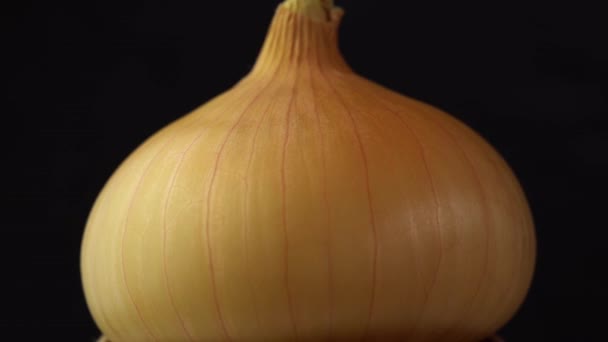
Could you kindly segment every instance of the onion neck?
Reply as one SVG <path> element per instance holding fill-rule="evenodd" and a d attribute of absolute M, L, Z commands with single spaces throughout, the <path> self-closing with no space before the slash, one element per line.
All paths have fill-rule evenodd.
<path fill-rule="evenodd" d="M 296 13 L 298 13 L 309 18 L 310 19 L 316 21 L 331 21 L 331 12 L 334 8 L 333 4 L 333 0 L 287 0 L 281 5 L 287 8 Z"/>
<path fill-rule="evenodd" d="M 282 69 L 291 69 L 306 66 L 316 68 L 332 69 L 347 72 L 351 71 L 341 54 L 338 47 L 338 29 L 343 13 L 341 9 L 333 6 L 333 0 L 287 0 L 278 7 L 269 29 L 266 39 L 251 74 L 256 75 L 273 73 Z"/>

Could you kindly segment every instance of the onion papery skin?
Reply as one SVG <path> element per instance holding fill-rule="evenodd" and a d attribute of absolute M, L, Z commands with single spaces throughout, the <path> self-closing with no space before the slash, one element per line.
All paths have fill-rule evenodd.
<path fill-rule="evenodd" d="M 524 193 L 509 166 L 486 141 L 460 121 L 434 107 L 394 92 L 353 73 L 337 49 L 337 32 L 342 11 L 335 7 L 324 21 L 288 6 L 289 2 L 278 7 L 255 68 L 234 87 L 150 137 L 121 164 L 101 191 L 89 216 L 82 245 L 81 270 L 87 303 L 99 328 L 110 341 L 353 341 L 478 341 L 499 329 L 513 316 L 526 296 L 534 270 L 536 246 L 532 217 Z"/>

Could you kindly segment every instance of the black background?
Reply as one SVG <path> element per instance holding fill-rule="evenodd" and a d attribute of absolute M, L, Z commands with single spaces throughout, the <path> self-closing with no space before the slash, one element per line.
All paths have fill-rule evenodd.
<path fill-rule="evenodd" d="M 2 115 L 4 195 L 2 234 L 4 300 L 0 325 L 3 332 L 15 331 L 23 342 L 36 334 L 51 340 L 90 341 L 99 335 L 82 296 L 79 271 L 79 249 L 85 222 L 96 195 L 118 164 L 140 143 L 158 129 L 228 88 L 251 69 L 278 1 L 54 1 L 22 1 L 2 10 Z M 499 150 L 516 172 L 529 198 L 537 225 L 538 259 L 532 290 L 520 311 L 500 332 L 509 341 L 597 341 L 606 316 L 605 250 L 608 159 L 608 138 L 606 122 L 608 111 L 608 26 L 604 10 L 579 2 L 465 2 L 343 0 L 336 3 L 347 10 L 341 30 L 341 48 L 349 62 L 357 72 L 389 87 L 442 108 L 476 129 Z"/>

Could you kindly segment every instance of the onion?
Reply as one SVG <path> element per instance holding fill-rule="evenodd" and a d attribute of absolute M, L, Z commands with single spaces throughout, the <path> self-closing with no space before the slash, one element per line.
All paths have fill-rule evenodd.
<path fill-rule="evenodd" d="M 337 30 L 343 11 L 324 0 L 286 0 L 278 9 L 255 67 L 238 85 L 153 135 L 123 162 L 102 190 L 90 214 L 83 239 L 81 261 L 83 285 L 88 306 L 101 331 L 110 341 L 328 340 L 477 341 L 495 332 L 514 315 L 527 293 L 534 269 L 536 247 L 532 217 L 521 187 L 506 163 L 486 141 L 458 120 L 429 105 L 398 94 L 355 74 L 343 59 L 337 47 Z"/>

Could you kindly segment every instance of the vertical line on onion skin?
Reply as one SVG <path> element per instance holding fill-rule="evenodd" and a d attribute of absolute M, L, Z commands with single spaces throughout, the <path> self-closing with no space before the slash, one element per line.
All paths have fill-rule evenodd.
<path fill-rule="evenodd" d="M 171 144 L 176 138 L 180 130 L 174 127 L 175 131 L 166 141 L 152 157 L 143 170 L 137 182 L 136 186 L 130 199 L 124 223 L 122 228 L 122 232 L 120 242 L 120 247 L 121 251 L 120 258 L 122 276 L 124 284 L 131 302 L 135 308 L 139 318 L 144 326 L 145 331 L 153 341 L 157 341 L 157 339 L 151 332 L 151 330 L 144 320 L 138 305 L 136 303 L 127 282 L 126 278 L 124 258 L 125 250 L 124 242 L 127 230 L 128 222 L 136 196 L 140 189 L 144 179 L 148 172 L 151 166 L 161 154 L 163 150 Z M 204 116 L 200 117 L 187 126 L 189 127 L 195 126 L 203 120 Z"/>
<path fill-rule="evenodd" d="M 163 271 L 165 283 L 171 306 L 183 330 L 189 341 L 193 341 L 194 340 L 187 328 L 184 321 L 177 308 L 171 289 L 169 281 L 167 260 L 166 255 L 166 245 L 168 225 L 167 222 L 167 214 L 170 198 L 175 187 L 175 182 L 186 155 L 194 145 L 202 136 L 204 131 L 201 131 L 187 146 L 184 151 L 180 153 L 180 157 L 176 166 L 170 178 L 170 183 L 163 208 L 162 218 L 163 225 L 162 248 L 161 250 L 163 266 Z"/>
<path fill-rule="evenodd" d="M 270 108 L 270 104 L 269 104 L 260 118 L 258 123 L 256 126 L 252 142 L 252 146 L 249 154 L 245 171 L 244 190 L 244 215 L 245 219 L 243 224 L 244 246 L 244 263 L 248 273 L 247 278 L 250 291 L 253 303 L 253 308 L 258 330 L 261 326 L 257 303 L 255 287 L 251 275 L 251 269 L 249 261 L 249 235 L 250 227 L 249 223 L 250 205 L 250 181 L 249 179 L 251 166 L 256 149 L 257 139 L 261 125 L 266 117 Z"/>
<path fill-rule="evenodd" d="M 494 170 L 497 177 L 502 178 L 505 182 L 509 183 L 509 190 L 512 196 L 517 197 L 522 196 L 521 189 L 515 180 L 508 175 L 510 168 L 492 149 L 490 145 L 485 145 L 485 152 Z M 517 262 L 512 266 L 512 270 L 508 279 L 515 279 L 518 273 L 523 274 L 526 259 L 524 256 L 528 242 L 526 236 L 530 234 L 534 230 L 526 230 L 527 233 L 520 234 L 521 247 L 521 252 L 517 253 L 518 257 Z M 512 301 L 513 293 L 518 290 L 518 287 L 512 286 L 508 286 L 502 299 L 494 309 L 498 312 L 505 309 Z M 514 202 L 509 201 L 507 205 L 515 212 L 521 213 L 529 210 L 527 206 L 523 206 L 521 201 Z M 526 227 L 528 224 L 525 216 L 517 215 L 522 227 Z M 495 320 L 492 324 L 498 328 L 499 321 Z M 524 203 L 527 203 L 523 194 Z M 519 268 L 520 272 L 516 272 Z"/>
<path fill-rule="evenodd" d="M 140 189 L 143 182 L 143 180 L 148 173 L 153 163 L 160 155 L 163 150 L 174 140 L 177 135 L 177 131 L 164 143 L 150 160 L 145 167 L 136 184 L 136 186 L 130 199 L 127 208 L 127 214 L 126 214 L 122 231 L 120 244 L 121 248 L 121 254 L 120 254 L 122 274 L 123 281 L 127 291 L 129 298 L 135 309 L 139 318 L 142 323 L 147 334 L 153 341 L 157 341 L 157 338 L 152 334 L 151 330 L 144 319 L 140 309 L 135 300 L 128 284 L 125 269 L 125 239 L 128 225 L 128 221 L 134 205 L 136 196 Z"/>
<path fill-rule="evenodd" d="M 220 323 L 220 327 L 225 338 L 230 340 L 222 315 L 217 294 L 217 287 L 215 279 L 214 272 L 210 239 L 210 201 L 215 178 L 223 150 L 228 140 L 244 116 L 244 115 L 269 87 L 272 84 L 279 73 L 280 65 L 276 69 L 272 70 L 269 80 L 258 92 L 242 111 L 239 116 L 236 123 L 231 127 L 220 147 L 218 151 L 213 169 L 208 191 L 207 192 L 207 211 L 206 222 L 201 224 L 203 228 L 200 235 L 201 245 L 207 247 L 209 257 L 208 264 L 210 273 L 212 288 L 212 295 L 214 299 L 214 304 L 218 315 L 218 319 Z M 247 96 L 242 95 L 242 98 L 246 98 Z M 249 92 L 244 93 L 249 95 Z"/>
<path fill-rule="evenodd" d="M 447 134 L 461 152 L 465 160 L 472 170 L 473 177 L 479 189 L 482 202 L 483 220 L 485 224 L 485 249 L 483 266 L 469 305 L 465 312 L 461 317 L 461 320 L 456 321 L 455 326 L 462 322 L 462 319 L 466 318 L 477 298 L 481 289 L 484 276 L 488 273 L 489 253 L 490 240 L 494 238 L 490 236 L 492 226 L 490 220 L 492 219 L 489 212 L 487 203 L 488 203 L 484 188 L 480 178 L 474 165 L 464 149 L 454 135 L 439 122 L 429 118 L 429 121 L 433 122 L 438 127 Z M 440 337 L 443 337 L 453 329 L 451 326 L 450 328 L 446 329 Z"/>
<path fill-rule="evenodd" d="M 464 148 L 460 144 L 454 135 L 442 125 L 438 122 L 425 116 L 423 117 L 447 134 L 459 150 L 472 171 L 473 177 L 478 186 L 482 202 L 483 219 L 485 222 L 485 244 L 484 261 L 481 274 L 480 274 L 478 283 L 470 302 L 469 307 L 466 311 L 468 314 L 479 293 L 484 275 L 488 272 L 489 254 L 489 242 L 490 240 L 491 226 L 487 220 L 491 220 L 487 206 L 488 202 L 483 185 L 475 167 L 473 163 L 466 153 Z M 452 328 L 448 328 L 438 337 L 440 338 L 445 336 Z M 426 113 L 427 111 L 424 107 L 417 105 L 420 110 Z M 459 324 L 466 315 L 462 316 L 460 321 L 456 321 L 455 325 Z M 386 92 L 385 88 L 379 88 Z"/>
<path fill-rule="evenodd" d="M 289 39 L 287 30 L 281 30 L 278 35 L 270 40 L 269 48 L 276 47 L 276 58 L 279 62 L 272 68 L 273 63 L 269 63 L 268 66 L 269 70 L 257 70 L 255 67 L 248 76 L 257 77 L 258 74 L 263 75 L 270 73 L 268 82 L 260 92 L 259 92 L 248 106 L 249 108 L 271 84 L 272 85 L 279 74 L 283 73 L 282 69 L 289 60 L 290 56 L 292 56 L 291 49 L 278 48 Z M 207 220 L 206 227 L 207 241 L 209 241 L 209 206 L 213 180 L 212 181 L 208 192 L 207 209 Z M 216 164 L 214 168 L 212 179 L 215 178 L 220 157 L 221 151 L 219 151 L 216 160 Z M 293 311 L 290 304 L 289 310 L 291 322 L 293 326 L 295 322 L 293 316 Z M 226 141 L 230 135 L 239 122 L 237 122 L 231 129 L 226 138 Z M 289 21 L 290 18 L 286 18 L 280 17 L 281 20 Z M 257 130 L 261 124 L 262 120 L 261 118 L 256 131 L 256 137 L 257 135 Z M 223 146 L 226 142 L 225 140 L 220 150 L 223 150 Z M 270 30 L 271 34 L 274 34 L 274 31 Z M 211 256 L 211 250 L 209 247 L 209 253 Z M 270 104 L 269 104 L 266 111 L 270 108 Z M 287 23 L 283 23 L 280 25 L 284 25 Z M 252 155 L 254 151 L 252 147 Z M 290 298 L 287 299 L 290 303 Z M 213 285 L 215 288 L 215 281 Z M 217 300 L 217 293 L 215 297 Z M 203 239 L 201 235 L 201 240 Z M 288 293 L 289 298 L 289 290 Z"/>
<path fill-rule="evenodd" d="M 281 171 L 281 186 L 282 208 L 282 221 L 284 237 L 284 257 L 285 255 L 284 266 L 285 270 L 284 274 L 284 278 L 287 294 L 287 302 L 291 320 L 296 340 L 298 339 L 298 332 L 295 317 L 291 292 L 289 282 L 289 243 L 287 225 L 287 216 L 286 193 L 286 176 L 285 172 L 286 162 L 286 152 L 289 139 L 289 133 L 290 113 L 292 109 L 293 99 L 295 96 L 295 84 L 294 89 L 288 108 L 286 116 L 286 125 L 285 138 L 283 144 Z"/>
<path fill-rule="evenodd" d="M 212 173 L 206 197 L 206 218 L 204 226 L 204 230 L 206 245 L 208 252 L 208 265 L 210 274 L 212 289 L 212 295 L 214 300 L 214 304 L 217 312 L 221 330 L 226 340 L 230 341 L 231 339 L 226 327 L 221 309 L 217 292 L 217 285 L 213 260 L 212 246 L 210 236 L 210 221 L 211 197 L 220 160 L 227 142 L 245 115 L 264 92 L 272 82 L 277 73 L 275 72 L 270 80 L 253 98 L 242 111 L 233 126 L 229 130 L 220 146 L 212 169 Z"/>
<path fill-rule="evenodd" d="M 330 223 L 330 212 L 328 196 L 327 179 L 327 169 L 325 151 L 325 142 L 322 129 L 320 114 L 317 107 L 313 73 L 312 74 L 312 69 L 309 65 L 308 69 L 309 71 L 311 94 L 313 95 L 312 102 L 313 110 L 315 114 L 316 118 L 319 135 L 319 143 L 321 151 L 322 171 L 322 194 L 324 207 L 326 208 L 326 219 L 327 241 L 327 250 L 328 258 L 327 262 L 328 282 L 328 304 L 329 310 L 328 314 L 329 318 L 328 327 L 328 336 L 327 338 L 331 340 L 333 332 L 333 313 L 334 309 L 333 296 L 333 273 L 332 246 L 331 235 L 332 231 Z M 319 59 L 315 50 L 314 53 L 319 71 L 321 67 Z"/>
<path fill-rule="evenodd" d="M 329 77 L 326 76 L 324 72 L 320 70 L 322 76 L 325 78 L 326 82 L 335 94 L 337 99 L 345 110 L 352 124 L 356 138 L 359 151 L 360 151 L 361 155 L 365 178 L 366 193 L 368 200 L 368 208 L 370 216 L 370 227 L 373 241 L 372 252 L 372 283 L 370 296 L 369 311 L 368 318 L 364 330 L 363 340 L 365 340 L 369 332 L 369 328 L 372 320 L 375 302 L 376 292 L 376 275 L 377 269 L 378 247 L 376 225 L 369 176 L 369 164 L 358 126 L 354 117 L 338 91 L 332 83 Z"/>
<path fill-rule="evenodd" d="M 429 180 L 430 188 L 432 194 L 435 207 L 435 220 L 437 239 L 439 244 L 438 259 L 429 288 L 427 289 L 423 303 L 417 319 L 414 323 L 412 330 L 413 332 L 417 329 L 419 322 L 423 315 L 427 305 L 429 297 L 435 286 L 437 277 L 443 258 L 443 245 L 440 216 L 439 214 L 440 208 L 435 183 L 432 176 L 424 148 L 420 138 L 418 136 L 408 123 L 404 120 L 398 112 L 392 109 L 378 98 L 376 96 L 376 99 L 380 105 L 395 116 L 411 134 L 419 149 L 425 171 Z"/>
<path fill-rule="evenodd" d="M 124 241 L 126 234 L 128 220 L 134 204 L 135 198 L 140 189 L 144 179 L 153 163 L 161 154 L 176 138 L 179 134 L 179 130 L 175 128 L 175 133 L 171 135 L 163 145 L 159 149 L 157 153 L 152 157 L 142 173 L 138 181 L 127 210 L 127 214 L 121 239 L 121 262 L 124 282 L 131 300 L 136 309 L 139 316 L 147 331 L 149 336 L 155 341 L 157 341 L 157 339 L 151 332 L 144 319 L 138 306 L 134 300 L 127 283 L 124 265 Z M 192 127 L 199 123 L 203 120 L 204 116 L 202 116 L 194 121 L 186 127 Z M 196 138 L 194 142 L 202 135 L 202 131 Z"/>
<path fill-rule="evenodd" d="M 289 142 L 290 132 L 291 113 L 293 108 L 297 93 L 298 73 L 300 66 L 300 55 L 299 39 L 298 35 L 300 27 L 300 20 L 293 14 L 288 17 L 288 24 L 290 20 L 292 25 L 288 25 L 290 37 L 290 42 L 289 53 L 287 58 L 289 65 L 295 61 L 295 65 L 290 65 L 291 71 L 295 71 L 294 82 L 291 97 L 289 102 L 285 120 L 285 135 L 282 147 L 282 157 L 280 173 L 281 177 L 282 218 L 282 222 L 284 237 L 284 279 L 287 296 L 287 304 L 296 342 L 299 338 L 296 315 L 295 314 L 293 297 L 291 293 L 289 278 L 289 241 L 287 223 L 286 168 L 287 147 Z"/>
<path fill-rule="evenodd" d="M 144 319 L 139 307 L 135 301 L 128 284 L 126 276 L 124 259 L 125 253 L 125 238 L 127 230 L 129 217 L 135 201 L 136 196 L 140 189 L 144 179 L 153 163 L 160 155 L 163 150 L 172 143 L 177 135 L 177 130 L 159 149 L 150 160 L 145 167 L 137 182 L 127 208 L 127 213 L 124 222 L 120 242 L 120 247 L 121 251 L 120 258 L 122 278 L 130 300 L 134 307 L 139 318 L 142 323 L 147 334 L 153 341 L 157 341 L 157 339 L 152 333 Z"/>

